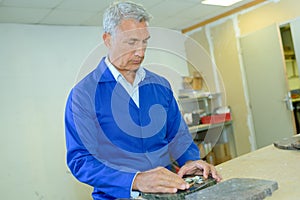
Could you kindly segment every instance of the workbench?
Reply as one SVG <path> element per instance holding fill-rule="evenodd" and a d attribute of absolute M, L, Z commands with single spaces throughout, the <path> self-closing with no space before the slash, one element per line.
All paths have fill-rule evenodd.
<path fill-rule="evenodd" d="M 223 177 L 223 181 L 233 178 L 253 178 L 269 180 L 273 180 L 277 182 L 279 188 L 269 197 L 266 199 L 275 200 L 300 200 L 300 150 L 282 150 L 271 145 L 255 151 L 238 157 L 226 162 L 220 164 L 216 166 L 217 169 Z"/>

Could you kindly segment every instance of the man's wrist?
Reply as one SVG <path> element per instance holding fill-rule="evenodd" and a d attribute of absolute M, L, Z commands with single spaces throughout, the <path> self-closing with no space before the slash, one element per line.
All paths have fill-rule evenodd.
<path fill-rule="evenodd" d="M 131 187 L 131 191 L 130 189 L 131 193 L 133 191 L 138 191 L 138 188 L 136 182 L 137 184 L 136 178 L 137 180 L 137 177 L 140 172 L 137 172 L 133 178 L 132 180 Z"/>

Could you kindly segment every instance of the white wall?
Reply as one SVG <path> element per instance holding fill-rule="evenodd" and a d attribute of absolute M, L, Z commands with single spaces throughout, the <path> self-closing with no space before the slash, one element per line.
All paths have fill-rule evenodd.
<path fill-rule="evenodd" d="M 0 153 L 1 159 L 0 172 L 0 186 L 1 190 L 0 199 L 45 200 L 75 200 L 90 199 L 91 188 L 80 183 L 70 174 L 65 162 L 64 110 L 66 99 L 70 90 L 75 83 L 83 61 L 96 46 L 102 42 L 102 29 L 95 27 L 74 27 L 8 24 L 0 24 L 0 88 L 1 94 L 0 103 L 1 107 L 0 118 L 0 132 L 1 136 Z M 178 65 L 179 72 L 187 71 L 186 66 L 181 62 L 177 62 L 170 58 L 171 66 Z M 152 62 L 167 64 L 162 61 L 169 58 L 161 58 Z"/>
<path fill-rule="evenodd" d="M 101 29 L 94 27 L 71 27 L 0 24 L 0 83 L 1 99 L 0 125 L 1 143 L 0 148 L 1 162 L 0 189 L 1 187 L 0 199 L 21 199 L 25 200 L 42 199 L 57 200 L 70 199 L 75 200 L 90 199 L 90 189 L 77 182 L 68 171 L 65 162 L 65 144 L 63 119 L 65 102 L 70 89 L 73 85 L 81 63 L 95 45 L 101 41 Z"/>

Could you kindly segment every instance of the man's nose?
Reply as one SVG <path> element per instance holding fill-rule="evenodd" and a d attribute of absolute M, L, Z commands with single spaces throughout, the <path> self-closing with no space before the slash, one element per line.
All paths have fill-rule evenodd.
<path fill-rule="evenodd" d="M 146 49 L 146 47 L 139 47 L 141 48 L 137 48 L 135 51 L 135 56 L 144 57 Z"/>

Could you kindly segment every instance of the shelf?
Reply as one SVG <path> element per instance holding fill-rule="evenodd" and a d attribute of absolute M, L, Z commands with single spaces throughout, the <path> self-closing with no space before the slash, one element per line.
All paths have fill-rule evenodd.
<path fill-rule="evenodd" d="M 178 101 L 182 103 L 189 103 L 197 101 L 206 101 L 208 99 L 212 99 L 208 97 L 193 97 L 191 98 L 179 98 Z"/>
<path fill-rule="evenodd" d="M 284 53 L 285 59 L 295 59 L 295 55 L 294 51 L 285 51 Z"/>
<path fill-rule="evenodd" d="M 230 125 L 232 124 L 232 120 L 224 122 L 223 123 L 209 124 L 202 124 L 194 126 L 190 126 L 189 129 L 190 133 L 196 133 L 202 131 L 208 130 L 208 129 L 217 127 Z"/>
<path fill-rule="evenodd" d="M 179 97 L 178 99 L 179 101 L 184 102 L 188 102 L 198 100 L 212 99 L 216 99 L 219 95 L 220 97 L 220 93 L 203 93 L 205 94 L 201 94 L 200 96 L 193 96 L 187 97 L 189 96 Z"/>
<path fill-rule="evenodd" d="M 285 61 L 287 69 L 289 66 L 292 67 L 292 75 L 290 76 L 289 77 L 287 73 L 288 79 L 298 78 L 300 77 L 296 74 L 298 74 L 298 70 L 296 68 L 295 64 L 296 60 L 294 59 L 286 59 Z"/>
<path fill-rule="evenodd" d="M 292 98 L 292 102 L 300 102 L 300 98 Z"/>

